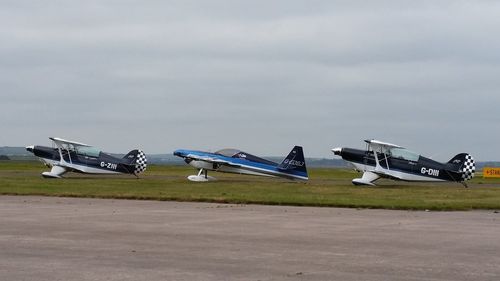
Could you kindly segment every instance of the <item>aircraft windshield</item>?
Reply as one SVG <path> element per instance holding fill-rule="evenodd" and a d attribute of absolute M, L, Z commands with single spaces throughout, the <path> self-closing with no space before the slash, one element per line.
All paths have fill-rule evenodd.
<path fill-rule="evenodd" d="M 410 161 L 418 161 L 419 157 L 419 155 L 418 154 L 413 152 L 406 149 L 400 148 L 391 148 L 389 152 L 390 152 L 390 156 L 395 157 L 393 158 L 398 158 Z"/>
<path fill-rule="evenodd" d="M 249 161 L 256 162 L 269 165 L 277 165 L 277 164 L 271 161 L 264 159 L 236 149 L 224 149 L 217 151 L 214 153 L 224 156 L 233 158 L 244 159 Z"/>
<path fill-rule="evenodd" d="M 85 156 L 96 157 L 96 158 L 99 157 L 100 152 L 101 151 L 94 147 L 79 146 L 81 147 L 76 147 L 77 154 Z"/>
<path fill-rule="evenodd" d="M 242 152 L 241 151 L 236 149 L 224 149 L 214 152 L 223 156 L 229 157 L 232 157 L 238 153 Z"/>

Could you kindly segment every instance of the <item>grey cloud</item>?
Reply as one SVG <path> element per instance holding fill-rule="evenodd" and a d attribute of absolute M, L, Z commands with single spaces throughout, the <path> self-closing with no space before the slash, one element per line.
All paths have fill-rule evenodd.
<path fill-rule="evenodd" d="M 499 150 L 491 149 L 500 136 L 490 126 L 500 119 L 497 109 L 500 67 L 498 34 L 500 4 L 490 1 L 374 1 L 147 1 L 2 1 L 0 9 L 0 76 L 2 104 L 2 133 L 0 145 L 28 144 L 37 141 L 45 144 L 49 135 L 71 138 L 98 145 L 109 151 L 124 151 L 139 144 L 148 152 L 169 152 L 178 147 L 215 149 L 226 146 L 238 147 L 263 155 L 284 154 L 293 144 L 302 144 L 310 156 L 331 157 L 329 147 L 340 145 L 362 146 L 361 139 L 373 137 L 401 144 L 446 159 L 464 149 L 484 160 L 500 158 Z"/>

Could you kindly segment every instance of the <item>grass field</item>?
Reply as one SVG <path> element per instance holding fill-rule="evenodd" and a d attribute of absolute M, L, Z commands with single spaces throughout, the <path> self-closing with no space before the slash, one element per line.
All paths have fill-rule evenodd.
<path fill-rule="evenodd" d="M 310 180 L 306 183 L 288 181 L 280 179 L 217 173 L 209 173 L 219 179 L 215 182 L 203 183 L 189 182 L 186 177 L 197 172 L 188 166 L 160 166 L 150 165 L 140 180 L 128 175 L 108 176 L 86 175 L 70 173 L 63 179 L 43 179 L 39 173 L 48 170 L 40 162 L 0 161 L 0 195 L 34 195 L 134 199 L 189 201 L 252 204 L 370 208 L 427 210 L 460 210 L 483 209 L 500 209 L 500 179 L 484 179 L 480 176 L 470 181 L 467 189 L 456 183 L 431 184 L 398 182 L 386 180 L 379 180 L 376 187 L 360 187 L 351 185 L 351 179 L 361 175 L 355 171 L 343 169 L 309 169 Z"/>

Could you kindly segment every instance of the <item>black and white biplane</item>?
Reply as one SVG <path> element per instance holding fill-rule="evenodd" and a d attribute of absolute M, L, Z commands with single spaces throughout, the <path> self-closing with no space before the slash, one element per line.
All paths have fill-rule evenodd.
<path fill-rule="evenodd" d="M 53 147 L 39 146 L 38 145 L 26 147 L 27 151 L 31 152 L 36 156 L 47 166 L 51 168 L 51 172 L 43 172 L 42 176 L 48 178 L 61 178 L 64 173 L 73 172 L 93 174 L 132 174 L 138 177 L 138 175 L 146 170 L 147 164 L 146 156 L 143 151 L 136 149 L 131 151 L 122 158 L 115 157 L 89 145 L 73 141 L 50 137 L 54 145 Z"/>
<path fill-rule="evenodd" d="M 465 181 L 472 179 L 475 172 L 475 164 L 473 158 L 470 154 L 464 153 L 458 154 L 446 163 L 441 163 L 425 157 L 397 145 L 376 140 L 365 140 L 367 146 L 365 150 L 346 148 L 335 148 L 331 151 L 336 155 L 341 156 L 344 160 L 352 164 L 356 170 L 363 172 L 362 177 L 351 180 L 354 185 L 375 185 L 373 182 L 380 178 L 386 178 L 405 181 L 438 182 L 451 181 L 462 183 L 466 187 Z"/>

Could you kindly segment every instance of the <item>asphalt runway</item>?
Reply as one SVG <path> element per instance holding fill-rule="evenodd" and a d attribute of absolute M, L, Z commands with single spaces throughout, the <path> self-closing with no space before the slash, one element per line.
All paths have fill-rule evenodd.
<path fill-rule="evenodd" d="M 244 205 L 224 205 L 218 204 L 65 198 L 0 196 L 0 280 L 260 280 L 500 280 L 500 214 L 490 211 L 450 212 L 428 212 Z"/>

